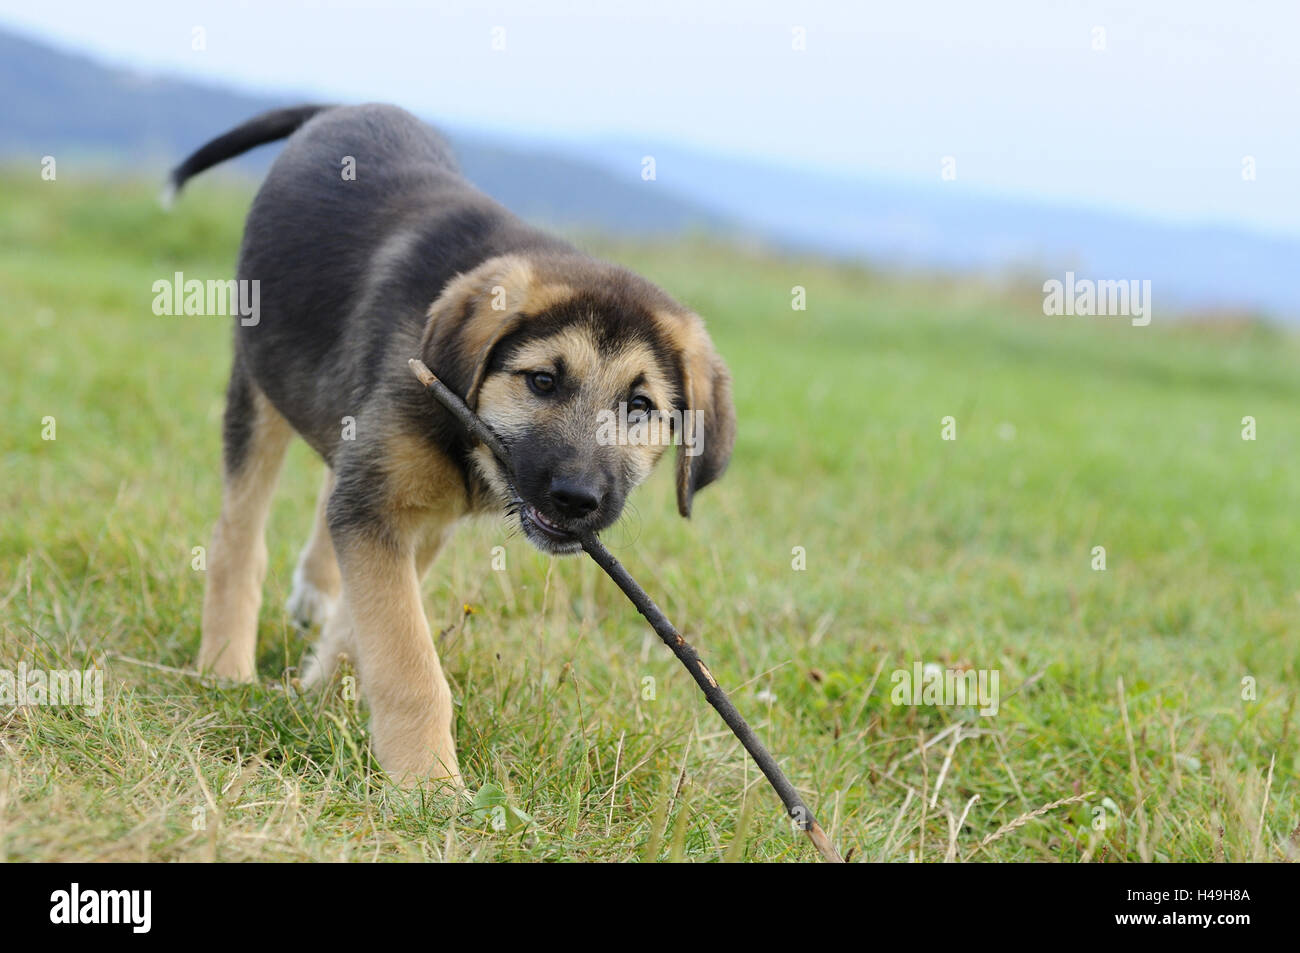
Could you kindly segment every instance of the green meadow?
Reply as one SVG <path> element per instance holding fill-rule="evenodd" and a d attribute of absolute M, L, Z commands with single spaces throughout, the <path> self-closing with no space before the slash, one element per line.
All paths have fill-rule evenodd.
<path fill-rule="evenodd" d="M 704 316 L 734 375 L 740 435 L 727 477 L 701 493 L 690 522 L 675 516 L 669 465 L 640 490 L 605 541 L 683 630 L 851 861 L 1284 861 L 1300 854 L 1298 694 L 1300 614 L 1300 339 L 1259 322 L 1177 322 L 1156 303 L 1149 328 L 1118 318 L 1044 317 L 1040 288 L 878 272 L 690 240 L 645 245 L 581 238 L 588 250 L 638 269 Z M 454 691 L 458 746 L 470 797 L 462 800 L 390 786 L 369 753 L 365 709 L 345 679 L 303 697 L 286 686 L 309 643 L 283 612 L 295 557 L 310 528 L 321 465 L 301 442 L 292 449 L 271 519 L 257 686 L 222 688 L 194 674 L 204 576 L 192 566 L 218 512 L 220 417 L 230 350 L 229 318 L 154 315 L 152 283 L 172 277 L 231 278 L 250 188 L 199 180 L 169 214 L 157 208 L 154 183 L 80 180 L 70 171 L 54 183 L 15 173 L 0 179 L 0 669 L 101 671 L 102 708 L 0 704 L 0 860 L 689 860 L 815 861 L 815 851 L 792 831 L 775 796 L 676 660 L 590 560 L 542 557 L 501 519 L 466 524 L 424 580 L 425 607 Z M 897 675 L 918 664 L 998 674 L 998 713 L 983 716 L 976 705 L 897 704 Z M 806 311 L 791 307 L 794 287 L 806 289 Z"/>

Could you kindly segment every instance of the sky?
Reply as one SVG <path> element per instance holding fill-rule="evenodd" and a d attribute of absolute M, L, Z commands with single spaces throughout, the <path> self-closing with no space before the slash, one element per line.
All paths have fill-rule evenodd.
<path fill-rule="evenodd" d="M 897 3 L 662 0 L 633 4 L 539 0 L 525 3 L 127 0 L 123 2 L 0 0 L 0 24 L 115 63 L 297 100 L 390 101 L 451 126 L 576 147 L 593 142 L 668 143 L 722 156 L 739 156 L 866 180 L 935 181 L 947 169 L 972 190 L 1100 208 L 1176 223 L 1228 224 L 1300 236 L 1300 1 L 1149 0 L 1115 3 L 1086 0 L 943 0 Z"/>

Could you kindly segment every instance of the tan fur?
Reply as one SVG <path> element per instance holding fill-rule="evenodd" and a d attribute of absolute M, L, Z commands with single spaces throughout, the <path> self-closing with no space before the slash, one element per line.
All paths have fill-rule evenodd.
<path fill-rule="evenodd" d="M 381 764 L 399 783 L 410 784 L 424 778 L 460 783 L 451 728 L 450 693 L 425 620 L 418 582 L 468 505 L 460 473 L 446 456 L 422 437 L 392 430 L 377 437 L 386 474 L 387 506 L 386 524 L 397 539 L 379 540 L 357 533 L 336 541 L 343 580 L 343 601 L 324 627 L 318 645 L 303 666 L 301 682 L 308 689 L 332 678 L 341 654 L 352 658 L 371 710 L 374 751 Z"/>
<path fill-rule="evenodd" d="M 296 621 L 303 625 L 323 624 L 337 603 L 341 587 L 341 578 L 326 516 L 328 501 L 334 486 L 333 472 L 327 465 L 318 499 L 314 523 L 311 534 L 300 555 L 293 577 L 293 589 L 287 604 L 287 610 Z"/>
<path fill-rule="evenodd" d="M 387 475 L 388 504 L 394 514 L 413 512 L 435 514 L 448 521 L 465 514 L 469 508 L 461 473 L 445 454 L 422 437 L 398 431 L 383 436 L 381 453 Z M 423 521 L 424 516 L 416 516 L 417 521 Z"/>
<path fill-rule="evenodd" d="M 687 418 L 685 437 L 678 451 L 676 477 L 678 508 L 682 516 L 690 516 L 693 494 L 704 466 L 725 467 L 735 441 L 736 421 L 731 398 L 730 375 L 716 351 L 700 317 L 692 312 L 658 312 L 655 319 L 661 331 L 681 355 L 686 403 L 689 409 L 701 411 L 710 424 L 701 435 L 695 432 L 696 420 L 694 413 Z M 693 457 L 686 454 L 686 447 L 698 440 L 704 453 Z"/>
<path fill-rule="evenodd" d="M 428 509 L 406 509 L 392 525 L 402 527 L 397 540 L 380 540 L 358 533 L 340 540 L 340 563 L 344 578 L 342 600 L 322 630 L 319 642 L 302 666 L 301 685 L 306 691 L 332 679 L 342 655 L 351 659 L 371 710 L 372 740 L 375 756 L 397 783 L 409 786 L 426 779 L 461 785 L 452 732 L 453 711 L 450 692 L 423 612 L 419 581 L 454 527 L 455 517 Z"/>
<path fill-rule="evenodd" d="M 343 605 L 351 622 L 350 631 L 330 638 L 343 648 L 354 647 L 359 677 L 371 710 L 372 743 L 376 758 L 398 783 L 411 784 L 426 778 L 461 785 L 452 731 L 453 713 L 450 690 L 430 635 L 422 608 L 414 538 L 400 540 L 396 548 L 358 533 L 339 549 L 343 576 Z M 423 539 L 440 538 L 443 527 L 422 527 Z"/>
<path fill-rule="evenodd" d="M 638 391 L 649 397 L 656 408 L 669 409 L 676 387 L 659 369 L 652 349 L 641 342 L 630 342 L 613 354 L 601 354 L 587 327 L 571 327 L 527 343 L 512 356 L 503 373 L 484 380 L 479 393 L 479 415 L 498 433 L 507 438 L 539 423 L 561 434 L 580 454 L 597 446 L 598 411 L 617 411 L 620 403 L 627 400 L 629 387 L 637 377 L 645 377 Z M 519 371 L 553 371 L 559 358 L 563 360 L 568 376 L 582 383 L 582 399 L 575 404 L 561 407 L 533 396 Z M 668 443 L 630 444 L 620 447 L 620 457 L 637 485 L 647 477 Z"/>
<path fill-rule="evenodd" d="M 573 295 L 573 289 L 562 283 L 542 280 L 531 262 L 521 256 L 500 256 L 453 280 L 431 306 L 422 351 L 439 350 L 439 340 L 458 336 L 464 351 L 475 359 L 475 373 L 465 396 L 466 404 L 476 409 L 478 389 L 486 372 L 487 357 L 493 346 L 529 315 L 536 314 L 563 302 Z M 466 302 L 473 305 L 468 316 L 463 313 Z"/>
<path fill-rule="evenodd" d="M 299 564 L 305 578 L 326 595 L 337 596 L 340 590 L 341 582 L 336 556 L 326 520 L 326 512 L 329 498 L 334 486 L 333 471 L 326 467 L 317 503 L 314 526 L 308 541 L 301 554 Z"/>
<path fill-rule="evenodd" d="M 318 641 L 300 665 L 299 684 L 304 691 L 309 691 L 329 682 L 334 676 L 340 660 L 344 655 L 355 660 L 357 654 L 353 635 L 354 627 L 350 610 L 346 600 L 341 597 L 338 604 L 323 625 Z"/>
<path fill-rule="evenodd" d="M 569 373 L 591 387 L 593 394 L 612 405 L 625 398 L 628 385 L 640 374 L 647 379 L 642 388 L 658 407 L 668 407 L 674 392 L 674 386 L 658 368 L 653 350 L 642 342 L 629 342 L 613 354 L 601 354 L 588 329 L 568 327 L 553 335 L 528 342 L 514 354 L 506 368 L 508 372 L 527 370 L 553 370 L 557 358 L 562 358 Z"/>
<path fill-rule="evenodd" d="M 257 624 L 267 560 L 264 530 L 275 487 L 292 431 L 287 422 L 260 392 L 255 393 L 251 439 L 246 456 L 238 473 L 225 474 L 221 510 L 207 554 L 207 575 L 198 666 L 202 671 L 241 682 L 254 680 Z"/>

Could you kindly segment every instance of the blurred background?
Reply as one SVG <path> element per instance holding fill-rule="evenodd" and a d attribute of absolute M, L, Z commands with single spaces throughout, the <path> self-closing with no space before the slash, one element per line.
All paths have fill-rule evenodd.
<path fill-rule="evenodd" d="M 898 270 L 955 272 L 1036 285 L 1069 269 L 1082 277 L 1151 280 L 1157 321 L 1176 311 L 1300 320 L 1300 123 L 1296 123 L 1298 6 L 1294 3 L 1104 2 L 966 4 L 954 1 L 898 4 L 661 1 L 618 9 L 602 3 L 204 2 L 0 2 L 0 161 L 54 155 L 68 172 L 90 164 L 159 173 L 204 141 L 263 109 L 305 101 L 389 101 L 406 107 L 450 132 L 469 177 L 497 199 L 536 222 L 630 236 L 708 233 L 782 252 L 808 252 Z M 241 164 L 251 178 L 267 165 L 278 147 L 267 147 Z"/>

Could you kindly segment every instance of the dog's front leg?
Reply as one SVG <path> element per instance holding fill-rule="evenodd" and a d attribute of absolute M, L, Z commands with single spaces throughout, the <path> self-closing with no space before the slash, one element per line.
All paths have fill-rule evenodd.
<path fill-rule="evenodd" d="M 334 535 L 341 569 L 344 605 L 340 607 L 351 621 L 361 687 L 371 711 L 373 749 L 380 764 L 398 782 L 409 786 L 423 779 L 443 780 L 460 787 L 461 781 L 452 733 L 453 715 L 450 690 L 437 655 L 423 611 L 416 566 L 417 540 L 384 531 L 353 531 Z"/>

